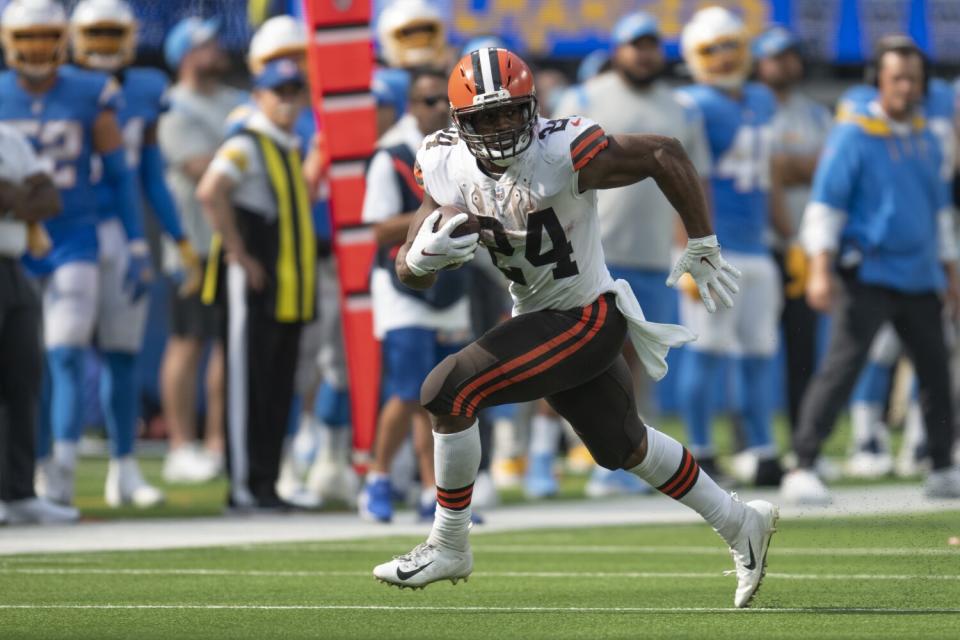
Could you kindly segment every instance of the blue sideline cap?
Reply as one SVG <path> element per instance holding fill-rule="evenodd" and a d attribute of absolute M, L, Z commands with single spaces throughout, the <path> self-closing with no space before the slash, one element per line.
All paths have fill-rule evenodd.
<path fill-rule="evenodd" d="M 262 70 L 254 79 L 254 88 L 259 89 L 265 89 L 269 90 L 288 83 L 298 82 L 305 85 L 306 79 L 301 68 L 296 62 L 288 58 L 280 58 L 271 61 L 266 64 Z"/>
<path fill-rule="evenodd" d="M 408 72 L 402 69 L 384 68 L 378 68 L 373 75 L 371 90 L 378 106 L 387 105 L 392 106 L 395 110 L 397 117 L 403 115 L 406 110 L 407 95 L 409 90 L 410 77 Z"/>
<path fill-rule="evenodd" d="M 164 42 L 164 55 L 167 65 L 172 69 L 178 69 L 184 57 L 192 50 L 215 39 L 219 33 L 221 25 L 220 18 L 214 17 L 207 20 L 194 16 L 183 19 L 171 29 Z"/>
<path fill-rule="evenodd" d="M 615 47 L 632 42 L 642 37 L 651 36 L 660 39 L 659 27 L 655 18 L 649 14 L 644 12 L 635 12 L 622 17 L 614 26 L 611 34 L 611 38 Z"/>
<path fill-rule="evenodd" d="M 752 54 L 755 59 L 762 59 L 775 56 L 791 49 L 797 49 L 800 45 L 800 41 L 794 33 L 784 27 L 778 25 L 774 25 L 755 38 L 752 44 Z"/>

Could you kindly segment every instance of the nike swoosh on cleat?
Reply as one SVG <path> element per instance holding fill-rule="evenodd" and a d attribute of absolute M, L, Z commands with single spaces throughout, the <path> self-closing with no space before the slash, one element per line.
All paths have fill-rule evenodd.
<path fill-rule="evenodd" d="M 422 255 L 429 257 L 437 257 L 447 255 L 444 253 L 437 253 L 427 252 L 426 250 L 422 249 L 421 251 Z"/>
<path fill-rule="evenodd" d="M 423 571 L 426 568 L 433 564 L 433 561 L 419 567 L 414 570 L 409 572 L 405 572 L 401 570 L 398 565 L 396 572 L 398 579 L 403 580 L 407 580 Z M 752 556 L 752 550 L 751 552 L 751 558 Z"/>
<path fill-rule="evenodd" d="M 705 257 L 701 257 L 700 260 L 701 264 L 705 262 L 708 265 L 715 270 L 716 270 L 716 268 L 709 259 L 709 258 Z"/>
<path fill-rule="evenodd" d="M 748 539 L 748 546 L 750 558 L 750 564 L 745 565 L 745 569 L 753 571 L 756 567 L 756 562 L 751 542 Z M 398 573 L 399 575 L 399 568 Z"/>

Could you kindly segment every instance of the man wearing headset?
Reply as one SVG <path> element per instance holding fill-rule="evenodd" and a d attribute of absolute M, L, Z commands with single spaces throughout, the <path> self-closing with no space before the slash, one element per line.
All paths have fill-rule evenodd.
<path fill-rule="evenodd" d="M 950 379 L 941 314 L 945 304 L 956 312 L 960 291 L 950 198 L 940 174 L 943 152 L 920 110 L 928 71 L 923 53 L 907 36 L 887 36 L 879 41 L 875 61 L 877 96 L 832 130 L 814 177 L 813 193 L 802 222 L 801 239 L 812 265 L 805 295 L 812 309 L 834 312 L 830 344 L 826 356 L 805 395 L 793 441 L 799 468 L 785 477 L 781 488 L 786 501 L 827 503 L 831 496 L 812 470 L 814 460 L 852 392 L 875 335 L 886 321 L 891 323 L 912 357 L 917 372 L 933 468 L 926 481 L 925 492 L 928 497 L 960 498 L 960 469 L 951 466 L 953 411 L 950 398 Z"/>

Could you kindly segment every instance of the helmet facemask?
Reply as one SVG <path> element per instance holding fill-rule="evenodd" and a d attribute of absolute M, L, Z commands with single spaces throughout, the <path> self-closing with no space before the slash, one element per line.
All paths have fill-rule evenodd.
<path fill-rule="evenodd" d="M 39 26 L 4 29 L 3 40 L 7 64 L 30 80 L 41 81 L 53 75 L 66 60 L 67 54 L 67 30 L 65 26 L 45 25 Z"/>
<path fill-rule="evenodd" d="M 131 64 L 135 56 L 135 27 L 124 23 L 104 22 L 75 27 L 73 39 L 74 59 L 85 67 L 107 72 L 115 72 Z"/>
<path fill-rule="evenodd" d="M 538 115 L 538 103 L 534 94 L 511 99 L 507 93 L 507 99 L 492 101 L 453 111 L 453 120 L 461 138 L 475 157 L 489 161 L 496 165 L 503 167 L 509 166 L 525 151 L 531 146 Z M 499 116 L 515 121 L 517 125 L 499 130 L 489 131 Z M 503 115 L 499 110 L 511 110 L 512 116 Z"/>

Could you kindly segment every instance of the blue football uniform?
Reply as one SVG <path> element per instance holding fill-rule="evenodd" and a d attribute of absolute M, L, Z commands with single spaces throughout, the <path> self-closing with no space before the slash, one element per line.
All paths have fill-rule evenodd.
<path fill-rule="evenodd" d="M 49 169 L 62 200 L 62 213 L 44 223 L 54 245 L 51 253 L 41 261 L 27 260 L 28 266 L 39 272 L 48 272 L 63 264 L 78 261 L 95 262 L 97 255 L 96 223 L 97 219 L 96 195 L 91 180 L 91 160 L 93 153 L 93 124 L 104 110 L 119 111 L 122 105 L 122 97 L 117 83 L 107 75 L 66 65 L 57 70 L 57 80 L 51 89 L 42 95 L 32 95 L 21 87 L 14 71 L 0 72 L 0 119 L 16 127 L 27 136 Z"/>
<path fill-rule="evenodd" d="M 716 233 L 724 249 L 749 254 L 764 254 L 768 252 L 764 237 L 768 222 L 768 197 L 770 186 L 770 160 L 773 142 L 771 126 L 777 107 L 773 94 L 764 86 L 750 82 L 743 87 L 741 100 L 737 100 L 718 88 L 706 85 L 694 85 L 680 89 L 681 93 L 693 102 L 702 113 L 712 159 L 710 183 Z"/>
<path fill-rule="evenodd" d="M 160 116 L 167 108 L 166 92 L 168 87 L 168 80 L 164 73 L 156 69 L 132 67 L 124 70 L 120 79 L 123 103 L 117 114 L 117 120 L 122 132 L 128 167 L 135 173 L 139 172 L 144 145 L 144 135 L 149 127 L 156 124 Z M 98 200 L 99 219 L 103 220 L 117 217 L 120 207 L 116 201 L 117 196 L 114 189 L 97 174 L 98 181 L 96 185 Z"/>

